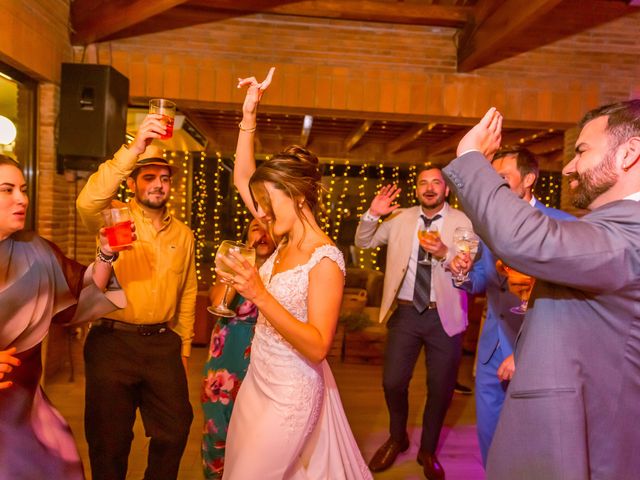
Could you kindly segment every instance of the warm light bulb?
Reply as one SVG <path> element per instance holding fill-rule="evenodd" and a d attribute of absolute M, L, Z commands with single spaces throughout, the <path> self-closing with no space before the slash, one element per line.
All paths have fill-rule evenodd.
<path fill-rule="evenodd" d="M 12 121 L 6 117 L 0 115 L 0 144 L 7 145 L 13 143 L 15 140 L 17 133 L 16 127 Z"/>

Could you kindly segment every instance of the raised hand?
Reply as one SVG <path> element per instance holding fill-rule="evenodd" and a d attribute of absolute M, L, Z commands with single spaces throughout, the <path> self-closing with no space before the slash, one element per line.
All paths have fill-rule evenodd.
<path fill-rule="evenodd" d="M 135 137 L 128 149 L 133 151 L 138 155 L 142 154 L 153 139 L 159 139 L 162 135 L 166 134 L 166 126 L 162 121 L 162 115 L 158 114 L 148 114 L 139 127 Z"/>
<path fill-rule="evenodd" d="M 477 125 L 474 126 L 461 140 L 457 148 L 457 157 L 463 153 L 470 150 L 476 150 L 481 152 L 486 158 L 491 159 L 500 146 L 501 138 L 502 120 L 502 116 L 495 107 L 491 107 Z"/>
<path fill-rule="evenodd" d="M 255 77 L 239 78 L 237 88 L 240 88 L 244 86 L 248 86 L 247 91 L 243 105 L 243 114 L 255 115 L 259 103 L 265 90 L 268 88 L 271 82 L 275 71 L 275 67 L 271 67 L 266 77 L 262 82 L 258 82 Z"/>
<path fill-rule="evenodd" d="M 401 189 L 395 185 L 389 184 L 390 185 L 383 186 L 374 198 L 369 209 L 370 213 L 375 216 L 383 216 L 388 214 L 399 208 L 400 204 L 394 203 L 401 190 Z"/>

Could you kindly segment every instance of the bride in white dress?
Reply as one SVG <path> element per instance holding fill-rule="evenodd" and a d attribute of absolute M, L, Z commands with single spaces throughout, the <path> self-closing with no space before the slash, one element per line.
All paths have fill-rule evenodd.
<path fill-rule="evenodd" d="M 257 105 L 273 74 L 272 68 L 266 80 L 260 84 L 254 78 L 240 79 L 239 86 L 248 86 L 239 133 L 234 172 L 234 181 L 244 201 L 253 214 L 267 224 L 273 236 L 281 240 L 276 251 L 263 265 L 259 272 L 237 254 L 225 257 L 236 274 L 232 276 L 220 272 L 240 294 L 258 306 L 260 312 L 252 345 L 250 367 L 237 397 L 228 433 L 223 480 L 299 479 L 348 480 L 372 479 L 371 475 L 361 455 L 346 418 L 332 373 L 325 359 L 331 345 L 338 318 L 344 282 L 344 261 L 340 252 L 317 224 L 314 215 L 319 206 L 321 176 L 317 158 L 301 147 L 290 147 L 256 168 L 253 147 Z"/>

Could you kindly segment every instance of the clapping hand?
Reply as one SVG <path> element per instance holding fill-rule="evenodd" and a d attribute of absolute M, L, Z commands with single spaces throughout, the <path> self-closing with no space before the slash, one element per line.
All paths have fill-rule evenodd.
<path fill-rule="evenodd" d="M 457 148 L 457 156 L 471 150 L 480 151 L 487 159 L 491 160 L 496 151 L 499 149 L 501 140 L 502 116 L 495 107 L 491 107 L 477 125 L 474 126 L 461 140 Z"/>
<path fill-rule="evenodd" d="M 240 88 L 244 86 L 248 86 L 246 95 L 243 106 L 243 114 L 255 114 L 259 103 L 264 92 L 269 86 L 272 80 L 275 71 L 275 67 L 271 67 L 266 77 L 262 82 L 258 82 L 255 77 L 239 78 L 237 88 Z"/>
<path fill-rule="evenodd" d="M 390 185 L 383 186 L 374 198 L 369 209 L 369 210 L 372 215 L 380 217 L 388 214 L 399 208 L 400 204 L 394 203 L 401 190 L 401 189 L 395 185 L 389 184 Z"/>
<path fill-rule="evenodd" d="M 13 347 L 6 350 L 0 352 L 0 380 L 2 380 L 6 373 L 10 373 L 14 367 L 20 366 L 21 362 L 17 357 L 13 356 L 17 349 Z M 14 382 L 8 381 L 0 381 L 0 390 L 8 388 L 12 386 Z"/>

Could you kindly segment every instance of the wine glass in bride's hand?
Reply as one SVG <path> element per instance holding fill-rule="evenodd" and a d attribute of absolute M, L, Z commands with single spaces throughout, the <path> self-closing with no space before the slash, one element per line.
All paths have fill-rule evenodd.
<path fill-rule="evenodd" d="M 222 242 L 217 251 L 215 261 L 217 269 L 224 273 L 231 275 L 236 273 L 221 259 L 230 252 L 237 252 L 252 265 L 255 265 L 256 253 L 255 249 L 248 246 L 240 242 L 226 240 Z M 208 311 L 215 315 L 225 317 L 231 317 L 235 316 L 235 312 L 227 307 L 227 297 L 232 281 L 220 280 L 227 285 L 220 304 L 214 307 L 208 307 Z"/>
<path fill-rule="evenodd" d="M 507 277 L 509 290 L 519 298 L 521 303 L 517 306 L 510 309 L 512 313 L 523 315 L 526 313 L 528 306 L 528 302 L 535 282 L 535 278 L 524 274 L 508 266 L 499 259 L 496 263 L 496 270 Z"/>
<path fill-rule="evenodd" d="M 436 225 L 432 224 L 427 227 L 422 223 L 419 228 L 417 233 L 418 239 L 430 242 L 434 242 L 440 239 L 440 233 Z M 431 258 L 429 253 L 425 251 L 424 257 L 418 260 L 418 264 L 426 265 L 431 264 Z"/>
<path fill-rule="evenodd" d="M 455 229 L 453 238 L 455 255 L 468 255 L 473 258 L 477 254 L 479 243 L 479 238 L 474 233 L 472 228 L 464 227 L 459 227 Z M 467 273 L 461 273 L 453 274 L 454 285 L 460 286 L 469 279 L 468 271 Z"/>

